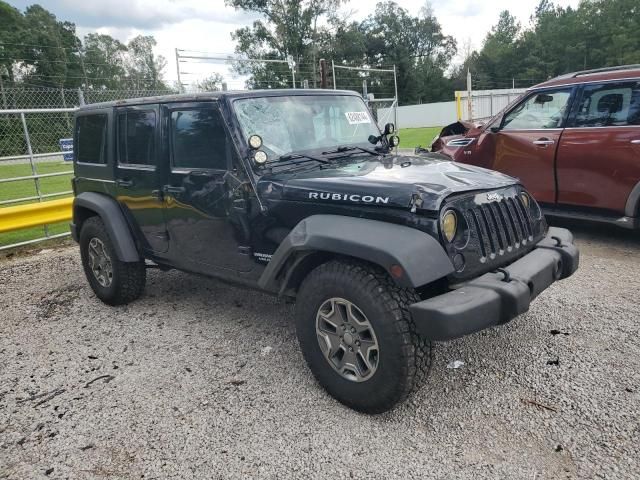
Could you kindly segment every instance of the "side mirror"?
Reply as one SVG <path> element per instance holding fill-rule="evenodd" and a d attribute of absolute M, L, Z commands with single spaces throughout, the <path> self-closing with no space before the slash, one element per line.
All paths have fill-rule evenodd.
<path fill-rule="evenodd" d="M 389 135 L 395 133 L 395 125 L 392 123 L 386 123 L 384 129 L 384 135 Z"/>

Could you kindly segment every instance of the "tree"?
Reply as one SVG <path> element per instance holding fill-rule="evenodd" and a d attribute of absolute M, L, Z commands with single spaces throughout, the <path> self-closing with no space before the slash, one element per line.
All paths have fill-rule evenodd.
<path fill-rule="evenodd" d="M 262 17 L 251 26 L 240 28 L 231 35 L 237 43 L 236 52 L 248 57 L 275 60 L 284 60 L 290 57 L 300 69 L 301 62 L 306 62 L 306 68 L 314 72 L 318 53 L 317 45 L 321 29 L 319 25 L 321 19 L 326 19 L 330 13 L 346 0 L 225 0 L 227 4 L 237 9 L 257 13 Z M 234 67 L 238 73 L 251 74 L 248 84 L 249 87 L 291 87 L 291 73 L 288 65 L 275 63 L 257 63 L 237 63 Z"/>
<path fill-rule="evenodd" d="M 125 62 L 127 57 L 127 47 L 119 41 L 108 35 L 94 33 L 90 33 L 84 37 L 84 45 L 82 51 L 82 59 L 81 63 L 83 68 L 84 82 L 87 87 L 113 89 L 119 88 L 126 80 Z"/>
<path fill-rule="evenodd" d="M 59 22 L 54 15 L 38 5 L 34 5 L 27 8 L 23 17 L 24 27 L 20 42 L 22 55 L 20 72 L 22 77 L 32 83 L 44 86 L 67 87 L 75 87 L 80 85 L 81 81 L 80 51 L 81 43 L 75 34 L 75 24 L 68 22 Z"/>
<path fill-rule="evenodd" d="M 222 84 L 224 80 L 222 75 L 217 72 L 199 81 L 195 85 L 197 90 L 203 92 L 214 91 L 218 91 L 222 90 Z"/>
<path fill-rule="evenodd" d="M 153 49 L 157 43 L 152 36 L 147 36 L 139 35 L 132 39 L 127 45 L 127 51 L 128 53 L 125 65 L 127 76 L 135 89 L 150 89 L 154 90 L 167 88 L 162 79 L 162 75 L 167 63 L 163 56 L 155 56 Z"/>
<path fill-rule="evenodd" d="M 3 25 L 0 29 L 0 83 L 5 79 L 12 83 L 14 82 L 14 69 L 16 65 L 16 59 L 20 58 L 21 53 L 20 41 L 24 28 L 24 20 L 19 10 L 0 0 L 0 25 Z"/>

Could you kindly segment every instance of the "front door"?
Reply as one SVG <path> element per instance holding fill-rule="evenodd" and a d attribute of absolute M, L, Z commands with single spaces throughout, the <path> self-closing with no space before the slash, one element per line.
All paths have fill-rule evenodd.
<path fill-rule="evenodd" d="M 625 211 L 626 202 L 632 189 L 640 182 L 640 81 L 634 80 L 586 85 L 582 90 L 574 112 L 562 137 L 557 156 L 558 204 L 602 209 L 618 215 L 633 214 Z"/>
<path fill-rule="evenodd" d="M 572 91 L 570 87 L 533 93 L 527 97 L 504 116 L 499 129 L 494 135 L 495 154 L 492 168 L 520 179 L 523 184 L 539 202 L 553 204 L 556 200 L 555 159 L 556 151 L 561 137 Z"/>
<path fill-rule="evenodd" d="M 119 201 L 138 237 L 142 242 L 144 250 L 149 253 L 162 253 L 168 249 L 168 238 L 163 213 L 163 206 L 160 189 L 164 182 L 165 169 L 163 152 L 158 151 L 159 137 L 158 127 L 159 119 L 158 105 L 146 105 L 136 107 L 118 108 L 116 120 L 116 138 L 118 163 L 116 169 L 116 182 Z"/>
<path fill-rule="evenodd" d="M 243 208 L 246 203 L 241 197 L 240 183 L 232 170 L 232 141 L 227 132 L 217 104 L 210 102 L 204 102 L 199 104 L 175 104 L 164 108 L 163 115 L 166 119 L 170 169 L 167 183 L 163 186 L 167 224 L 170 241 L 170 256 L 174 265 L 206 273 L 216 269 L 239 272 L 249 272 L 254 266 L 249 247 L 249 232 L 243 217 Z"/>

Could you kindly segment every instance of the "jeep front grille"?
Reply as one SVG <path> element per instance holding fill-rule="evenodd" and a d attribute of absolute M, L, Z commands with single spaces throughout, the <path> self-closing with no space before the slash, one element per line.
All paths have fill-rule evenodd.
<path fill-rule="evenodd" d="M 443 245 L 456 270 L 452 276 L 459 281 L 477 276 L 504 266 L 527 254 L 544 235 L 546 231 L 546 224 L 542 213 L 534 199 L 529 196 L 531 204 L 528 208 L 522 201 L 523 188 L 519 184 L 490 192 L 478 192 L 466 193 L 450 196 L 442 207 L 441 214 L 451 209 L 460 216 L 458 228 L 463 229 L 451 243 L 442 238 Z"/>
<path fill-rule="evenodd" d="M 481 262 L 520 248 L 533 240 L 533 227 L 529 212 L 519 196 L 506 197 L 501 200 L 482 204 L 468 210 L 466 215 L 469 224 L 477 241 L 482 255 Z"/>

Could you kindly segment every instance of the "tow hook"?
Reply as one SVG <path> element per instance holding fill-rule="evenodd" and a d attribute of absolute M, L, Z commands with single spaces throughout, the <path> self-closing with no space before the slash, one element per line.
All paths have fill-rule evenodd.
<path fill-rule="evenodd" d="M 508 283 L 511 281 L 511 277 L 509 272 L 506 269 L 502 268 L 498 268 L 492 273 L 501 273 L 503 276 L 502 282 Z"/>
<path fill-rule="evenodd" d="M 551 238 L 556 241 L 556 247 L 562 247 L 562 241 L 559 237 L 555 236 L 552 236 Z"/>

